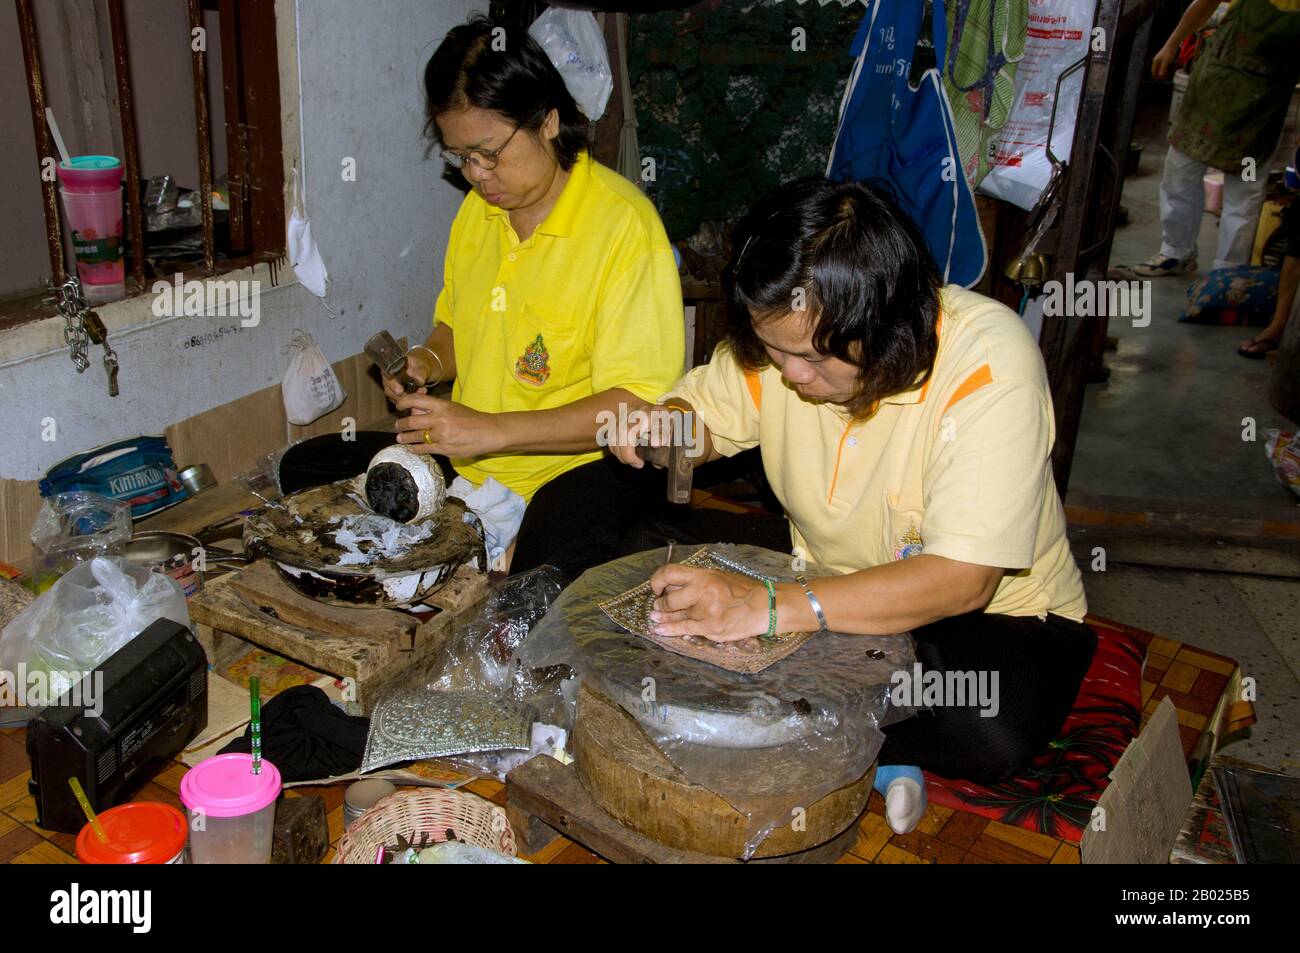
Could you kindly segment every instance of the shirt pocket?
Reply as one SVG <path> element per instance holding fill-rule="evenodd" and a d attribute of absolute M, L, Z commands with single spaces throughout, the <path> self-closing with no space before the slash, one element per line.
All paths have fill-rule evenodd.
<path fill-rule="evenodd" d="M 590 356 L 582 346 L 579 323 L 570 317 L 561 318 L 531 303 L 525 303 L 507 337 L 508 372 L 516 385 L 528 392 L 560 390 L 590 376 Z"/>
<path fill-rule="evenodd" d="M 920 554 L 923 550 L 922 532 L 924 508 L 920 500 L 891 494 L 886 498 L 883 544 L 887 558 L 893 562 Z"/>

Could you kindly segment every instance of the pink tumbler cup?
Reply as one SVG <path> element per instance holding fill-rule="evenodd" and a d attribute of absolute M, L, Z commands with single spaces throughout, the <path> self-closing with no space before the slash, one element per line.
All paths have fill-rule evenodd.
<path fill-rule="evenodd" d="M 72 157 L 70 164 L 59 163 L 57 172 L 62 185 L 63 202 L 85 297 L 92 304 L 122 299 L 125 295 L 125 273 L 123 252 L 122 165 L 117 157 L 92 155 Z"/>

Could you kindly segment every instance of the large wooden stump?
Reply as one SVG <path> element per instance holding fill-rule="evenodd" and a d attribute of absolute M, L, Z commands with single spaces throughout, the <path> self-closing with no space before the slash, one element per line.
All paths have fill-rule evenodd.
<path fill-rule="evenodd" d="M 724 857 L 742 857 L 749 819 L 712 790 L 690 782 L 648 738 L 636 721 L 610 698 L 584 684 L 580 690 L 573 738 L 575 765 L 580 782 L 598 806 L 625 826 L 674 849 Z M 809 804 L 802 804 L 801 830 L 795 830 L 789 822 L 773 831 L 755 850 L 754 858 L 796 854 L 829 842 L 853 825 L 865 808 L 875 774 L 874 766 L 862 778 Z M 788 810 L 783 804 L 773 809 Z"/>

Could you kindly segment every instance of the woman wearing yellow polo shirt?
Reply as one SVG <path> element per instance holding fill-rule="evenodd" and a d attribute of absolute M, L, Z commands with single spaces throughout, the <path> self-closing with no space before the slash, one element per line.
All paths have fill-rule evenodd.
<path fill-rule="evenodd" d="M 694 369 L 663 397 L 668 404 L 693 411 L 706 460 L 759 446 L 767 476 L 789 520 L 694 511 L 659 531 L 687 542 L 738 541 L 794 550 L 840 575 L 775 587 L 775 606 L 765 586 L 741 575 L 670 565 L 653 575 L 659 633 L 736 640 L 774 631 L 834 631 L 868 636 L 911 631 L 924 672 L 971 672 L 993 688 L 992 705 L 935 706 L 886 729 L 881 765 L 919 765 L 943 776 L 991 783 L 1015 774 L 1050 741 L 1068 715 L 1095 648 L 1095 634 L 1082 621 L 1087 608 L 1050 465 L 1054 414 L 1038 347 L 1014 311 L 959 287 L 942 287 L 922 235 L 894 203 L 868 185 L 811 181 L 786 186 L 760 200 L 737 232 L 738 255 L 731 265 L 733 327 L 709 364 Z M 643 466 L 629 446 L 614 449 L 631 466 Z"/>
<path fill-rule="evenodd" d="M 471 187 L 451 227 L 433 333 L 408 355 L 421 380 L 455 380 L 450 401 L 419 394 L 404 396 L 394 382 L 385 383 L 398 408 L 412 413 L 398 422 L 399 441 L 418 453 L 438 454 L 476 487 L 491 477 L 529 502 L 513 553 L 512 572 L 550 562 L 570 574 L 613 557 L 623 530 L 663 498 L 662 477 L 631 475 L 601 450 L 596 441 L 602 413 L 655 398 L 680 376 L 684 367 L 683 305 L 674 255 L 654 207 L 634 185 L 593 160 L 586 150 L 588 124 L 544 51 L 524 30 L 477 17 L 449 32 L 424 71 L 430 133 L 441 145 L 443 158 L 460 169 Z"/>

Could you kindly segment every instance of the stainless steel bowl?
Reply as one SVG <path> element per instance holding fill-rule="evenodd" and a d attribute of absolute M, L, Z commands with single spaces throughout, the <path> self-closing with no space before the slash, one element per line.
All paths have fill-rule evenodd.
<path fill-rule="evenodd" d="M 197 588 L 201 589 L 206 575 L 236 565 L 248 564 L 249 559 L 244 555 L 204 546 L 196 537 L 181 533 L 161 531 L 138 531 L 123 547 L 123 557 L 133 563 L 170 574 L 179 566 L 190 564 L 196 559 L 196 553 L 202 552 L 205 570 L 197 573 Z"/>
<path fill-rule="evenodd" d="M 217 486 L 218 482 L 207 464 L 199 464 L 183 469 L 178 475 L 179 480 L 190 493 L 196 495 L 206 490 Z"/>

